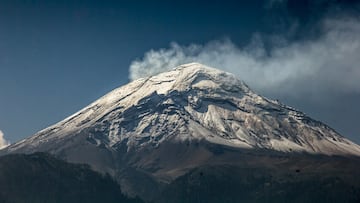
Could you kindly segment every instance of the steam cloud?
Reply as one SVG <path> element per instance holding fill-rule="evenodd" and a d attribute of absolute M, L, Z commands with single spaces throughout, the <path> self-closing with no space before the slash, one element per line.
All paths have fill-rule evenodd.
<path fill-rule="evenodd" d="M 0 149 L 7 147 L 9 144 L 10 146 L 10 142 L 9 142 L 6 140 L 5 140 L 3 132 L 0 130 Z"/>
<path fill-rule="evenodd" d="M 270 49 L 265 49 L 261 35 L 254 35 L 251 43 L 247 46 L 240 48 L 229 40 L 213 41 L 204 45 L 194 44 L 187 46 L 180 45 L 175 42 L 170 44 L 170 48 L 157 50 L 151 50 L 147 52 L 141 60 L 136 60 L 131 63 L 129 72 L 131 80 L 152 75 L 166 71 L 184 63 L 197 62 L 227 71 L 235 74 L 256 90 L 269 95 L 273 94 L 295 96 L 303 94 L 301 93 L 311 94 L 323 92 L 353 93 L 357 94 L 360 93 L 360 69 L 359 65 L 360 53 L 360 20 L 357 18 L 345 18 L 341 19 L 328 19 L 322 21 L 322 27 L 323 34 L 315 40 L 287 43 L 283 39 L 273 43 Z"/>

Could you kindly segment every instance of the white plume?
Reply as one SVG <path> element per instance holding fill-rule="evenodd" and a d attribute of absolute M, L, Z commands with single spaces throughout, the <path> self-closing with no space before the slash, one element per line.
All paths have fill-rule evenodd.
<path fill-rule="evenodd" d="M 303 93 L 317 93 L 327 91 L 333 91 L 343 93 L 360 93 L 360 67 L 359 63 L 360 53 L 360 23 L 359 19 L 349 18 L 348 19 L 324 20 L 322 26 L 324 34 L 315 40 L 311 40 L 291 43 L 275 43 L 272 48 L 268 51 L 264 48 L 261 36 L 255 34 L 252 41 L 248 46 L 241 48 L 236 45 L 229 40 L 215 41 L 210 42 L 204 45 L 192 44 L 188 46 L 183 46 L 176 43 L 171 43 L 169 49 L 151 50 L 145 54 L 142 59 L 133 61 L 130 66 L 130 78 L 131 80 L 156 74 L 160 72 L 166 71 L 178 65 L 191 62 L 196 62 L 222 69 L 235 74 L 256 90 L 266 94 L 272 94 L 275 90 L 277 95 L 290 95 L 294 96 Z"/>
<path fill-rule="evenodd" d="M 10 142 L 5 139 L 4 136 L 3 132 L 0 130 L 0 149 L 2 149 L 8 146 L 9 144 L 10 146 Z"/>

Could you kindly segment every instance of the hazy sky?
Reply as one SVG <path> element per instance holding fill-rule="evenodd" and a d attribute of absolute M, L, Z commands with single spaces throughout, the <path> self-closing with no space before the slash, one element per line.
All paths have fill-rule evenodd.
<path fill-rule="evenodd" d="M 218 1 L 36 1 L 24 1 L 10 0 L 0 2 L 0 130 L 6 139 L 15 142 L 65 118 L 111 90 L 149 72 L 164 70 L 167 64 L 175 64 L 196 60 L 232 72 L 248 83 L 254 90 L 268 97 L 278 99 L 329 125 L 348 138 L 360 143 L 360 106 L 360 7 L 359 1 L 315 0 Z"/>

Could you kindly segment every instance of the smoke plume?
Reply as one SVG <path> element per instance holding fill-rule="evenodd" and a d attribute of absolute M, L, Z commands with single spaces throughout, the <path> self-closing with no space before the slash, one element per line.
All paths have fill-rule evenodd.
<path fill-rule="evenodd" d="M 269 95 L 273 94 L 295 96 L 303 94 L 316 94 L 321 92 L 360 93 L 360 69 L 359 65 L 360 51 L 360 20 L 357 18 L 343 18 L 341 19 L 327 19 L 322 21 L 321 28 L 323 34 L 315 39 L 309 40 L 296 41 L 288 43 L 279 36 L 277 41 L 274 41 L 269 48 L 265 48 L 262 36 L 258 34 L 254 36 L 250 44 L 244 47 L 238 46 L 228 39 L 216 41 L 212 41 L 204 45 L 194 44 L 186 46 L 180 45 L 175 42 L 171 43 L 169 48 L 165 48 L 158 50 L 151 50 L 146 53 L 143 58 L 133 61 L 130 66 L 130 79 L 133 80 L 141 77 L 145 77 L 169 70 L 181 64 L 192 62 L 197 62 L 233 73 L 243 80 L 252 88 L 262 93 Z"/>

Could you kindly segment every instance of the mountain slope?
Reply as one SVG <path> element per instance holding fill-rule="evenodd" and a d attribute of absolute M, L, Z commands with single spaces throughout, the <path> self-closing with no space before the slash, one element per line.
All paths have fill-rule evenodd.
<path fill-rule="evenodd" d="M 55 202 L 110 202 L 139 203 L 142 201 L 129 199 L 122 195 L 118 185 L 109 177 L 104 177 L 97 173 L 90 170 L 88 166 L 70 164 L 43 153 L 37 153 L 29 155 L 9 155 L 0 157 L 0 202 L 6 203 L 14 202 L 19 203 L 24 202 L 42 202 L 46 203 Z"/>
<path fill-rule="evenodd" d="M 358 169 L 359 162 L 339 158 L 311 157 L 304 159 L 303 157 L 289 158 L 283 157 L 283 161 L 282 165 L 275 164 L 259 165 L 226 165 L 204 166 L 194 169 L 172 182 L 162 193 L 156 201 L 159 203 L 165 202 L 180 203 L 212 203 L 259 202 L 272 202 L 276 203 L 283 202 L 299 202 L 297 203 L 310 202 L 318 203 L 323 202 L 360 202 L 360 173 Z M 267 161 L 276 161 L 276 159 L 270 159 Z M 290 163 L 296 160 L 300 163 Z"/>
<path fill-rule="evenodd" d="M 140 79 L 114 90 L 82 110 L 61 122 L 42 131 L 30 138 L 11 146 L 8 151 L 20 149 L 27 151 L 40 148 L 46 144 L 64 140 L 90 127 L 99 126 L 96 130 L 107 134 L 99 139 L 94 135 L 88 136 L 97 146 L 102 144 L 111 147 L 125 141 L 128 147 L 147 145 L 158 145 L 163 141 L 173 136 L 179 140 L 207 139 L 209 142 L 243 148 L 263 148 L 281 151 L 294 151 L 325 154 L 347 154 L 360 155 L 360 147 L 341 136 L 327 126 L 308 117 L 304 114 L 292 108 L 275 101 L 267 99 L 256 94 L 233 75 L 198 64 L 194 63 L 181 66 L 172 71 L 148 78 Z"/>
<path fill-rule="evenodd" d="M 221 165 L 228 164 L 237 165 L 243 162 L 248 162 L 251 158 L 242 158 L 242 154 L 250 153 L 252 158 L 266 157 L 273 161 L 272 156 L 283 154 L 294 156 L 300 154 L 348 156 L 360 156 L 360 147 L 342 136 L 326 125 L 310 118 L 299 111 L 275 101 L 263 97 L 255 93 L 234 75 L 196 63 L 181 65 L 171 71 L 154 76 L 137 80 L 114 90 L 78 112 L 62 121 L 2 150 L 1 153 L 30 153 L 38 151 L 46 151 L 74 163 L 87 163 L 95 170 L 112 175 L 120 184 L 123 191 L 132 196 L 139 195 L 145 199 L 153 199 L 171 182 L 195 168 L 207 165 Z"/>

